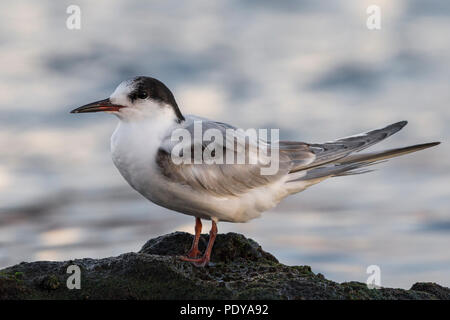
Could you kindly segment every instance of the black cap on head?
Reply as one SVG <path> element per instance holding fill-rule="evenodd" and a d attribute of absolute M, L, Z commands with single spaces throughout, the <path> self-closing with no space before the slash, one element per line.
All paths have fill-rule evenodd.
<path fill-rule="evenodd" d="M 150 77 L 142 76 L 138 76 L 132 80 L 135 89 L 131 92 L 130 92 L 128 96 L 131 101 L 138 99 L 144 99 L 148 98 L 158 102 L 166 104 L 172 107 L 179 121 L 183 121 L 184 118 L 179 109 L 175 99 L 172 93 L 166 85 L 160 81 L 154 78 Z"/>

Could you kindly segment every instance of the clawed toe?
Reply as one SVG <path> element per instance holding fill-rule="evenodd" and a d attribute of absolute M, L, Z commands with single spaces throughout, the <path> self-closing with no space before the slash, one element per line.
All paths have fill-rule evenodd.
<path fill-rule="evenodd" d="M 197 262 L 193 262 L 193 265 L 197 267 L 206 267 L 209 263 L 209 261 L 205 259 L 200 260 L 202 261 Z"/>
<path fill-rule="evenodd" d="M 179 257 L 180 260 L 188 262 L 198 262 L 203 259 L 201 258 L 197 258 L 186 256 L 183 256 Z"/>
<path fill-rule="evenodd" d="M 180 260 L 188 262 L 190 262 L 197 267 L 204 267 L 208 265 L 209 261 L 210 260 L 204 257 L 198 258 L 191 258 L 187 256 L 183 256 L 179 258 L 181 259 Z"/>
<path fill-rule="evenodd" d="M 180 260 L 193 263 L 196 267 L 204 267 L 208 265 L 210 261 L 211 252 L 217 233 L 217 227 L 216 222 L 212 219 L 212 225 L 209 240 L 205 252 L 202 257 L 198 258 L 199 254 L 201 254 L 200 250 L 198 250 L 198 242 L 200 237 L 201 229 L 201 223 L 199 218 L 196 218 L 196 231 L 194 239 L 193 244 L 190 251 L 188 252 L 187 256 L 180 257 Z"/>
<path fill-rule="evenodd" d="M 202 254 L 202 252 L 200 250 L 196 249 L 195 250 L 191 250 L 187 253 L 186 257 L 191 258 L 199 258 Z"/>

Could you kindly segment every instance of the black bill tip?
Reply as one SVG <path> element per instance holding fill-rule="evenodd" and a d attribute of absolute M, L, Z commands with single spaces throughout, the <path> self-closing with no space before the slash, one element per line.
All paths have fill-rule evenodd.
<path fill-rule="evenodd" d="M 124 108 L 124 106 L 111 103 L 110 99 L 109 98 L 107 99 L 101 100 L 90 103 L 77 108 L 70 111 L 70 113 L 86 113 L 97 112 L 114 111 L 118 111 L 122 108 Z"/>

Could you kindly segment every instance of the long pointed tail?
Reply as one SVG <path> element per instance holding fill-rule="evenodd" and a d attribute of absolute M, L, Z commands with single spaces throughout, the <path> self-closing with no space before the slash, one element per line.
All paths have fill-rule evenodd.
<path fill-rule="evenodd" d="M 316 179 L 337 176 L 344 176 L 364 173 L 372 171 L 365 168 L 388 159 L 399 156 L 429 148 L 440 144 L 440 142 L 431 142 L 433 143 L 428 143 L 393 149 L 376 152 L 359 154 L 352 154 L 327 165 L 317 167 L 307 171 L 306 175 L 295 181 L 315 180 Z"/>
<path fill-rule="evenodd" d="M 421 144 L 405 147 L 392 149 L 376 152 L 367 153 L 359 154 L 353 154 L 346 157 L 338 161 L 339 164 L 345 164 L 359 162 L 371 162 L 383 160 L 399 156 L 418 151 L 432 147 L 440 144 L 440 142 L 433 142 L 429 143 Z"/>

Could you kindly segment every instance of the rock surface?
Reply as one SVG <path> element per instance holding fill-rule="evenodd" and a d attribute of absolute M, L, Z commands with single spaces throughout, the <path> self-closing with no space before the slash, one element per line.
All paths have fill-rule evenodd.
<path fill-rule="evenodd" d="M 431 283 L 415 283 L 410 290 L 384 288 L 369 290 L 365 284 L 357 282 L 337 283 L 326 279 L 320 274 L 314 274 L 309 266 L 287 266 L 279 263 L 274 256 L 266 252 L 254 241 L 236 233 L 220 234 L 217 238 L 212 257 L 213 265 L 206 268 L 198 268 L 189 263 L 180 261 L 177 257 L 188 251 L 192 240 L 192 234 L 175 232 L 148 241 L 138 253 L 126 253 L 119 256 L 101 259 L 92 259 L 88 258 L 62 262 L 51 262 L 43 261 L 19 264 L 0 271 L 0 299 L 450 299 L 450 289 Z M 66 269 L 71 265 L 78 265 L 81 271 L 81 289 L 67 289 L 66 282 L 69 276 Z M 199 248 L 204 249 L 208 239 L 208 235 L 202 235 Z"/>

